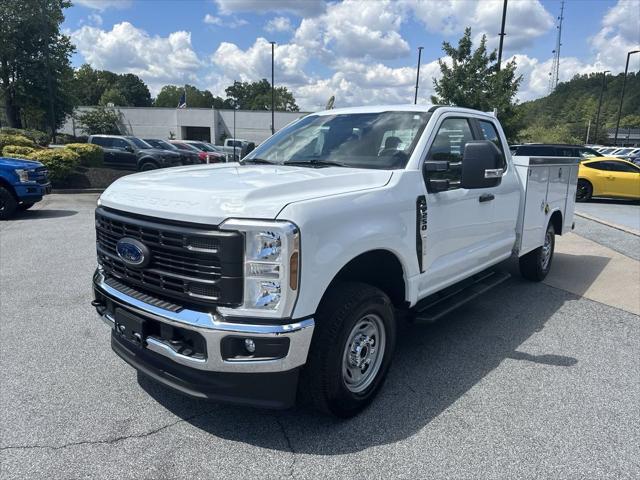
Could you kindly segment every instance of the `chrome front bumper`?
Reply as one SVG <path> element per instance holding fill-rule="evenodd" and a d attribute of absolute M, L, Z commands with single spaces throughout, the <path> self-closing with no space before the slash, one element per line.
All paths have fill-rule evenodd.
<path fill-rule="evenodd" d="M 143 347 L 182 365 L 203 371 L 241 373 L 282 372 L 302 366 L 306 361 L 314 328 L 314 319 L 308 319 L 285 325 L 266 325 L 244 324 L 225 322 L 223 317 L 213 313 L 184 309 L 174 312 L 148 304 L 121 292 L 105 283 L 104 276 L 98 269 L 92 278 L 95 291 L 118 306 L 138 315 L 184 329 L 197 332 L 206 340 L 206 358 L 190 357 L 177 352 L 169 342 L 151 336 L 144 338 Z M 276 359 L 259 359 L 225 360 L 221 353 L 221 340 L 229 336 L 245 336 L 249 338 L 288 338 L 290 343 L 287 355 Z M 115 319 L 106 311 L 100 316 L 111 328 L 115 330 Z"/>

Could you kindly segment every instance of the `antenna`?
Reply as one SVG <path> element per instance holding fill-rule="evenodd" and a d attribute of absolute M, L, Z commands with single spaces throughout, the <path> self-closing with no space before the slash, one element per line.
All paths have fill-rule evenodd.
<path fill-rule="evenodd" d="M 549 74 L 549 78 L 548 93 L 552 93 L 558 85 L 559 81 L 560 53 L 561 45 L 562 25 L 564 18 L 563 14 L 565 1 L 562 0 L 561 4 L 561 8 L 560 15 L 558 18 L 556 43 L 555 48 L 552 52 L 554 55 L 550 73 Z"/>

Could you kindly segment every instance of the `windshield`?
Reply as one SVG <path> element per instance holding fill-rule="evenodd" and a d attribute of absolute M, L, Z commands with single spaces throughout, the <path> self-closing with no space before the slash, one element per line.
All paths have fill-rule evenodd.
<path fill-rule="evenodd" d="M 142 140 L 138 138 L 134 137 L 128 137 L 131 142 L 135 144 L 138 148 L 145 149 L 153 148 L 151 146 Z"/>
<path fill-rule="evenodd" d="M 622 149 L 616 152 L 617 155 L 626 155 L 632 152 L 634 150 L 631 148 L 624 148 L 626 149 Z"/>
<path fill-rule="evenodd" d="M 144 139 L 144 142 L 148 143 L 150 145 L 155 148 L 167 150 L 174 150 L 174 147 L 170 144 L 164 141 L 155 139 Z"/>
<path fill-rule="evenodd" d="M 310 115 L 285 128 L 256 148 L 244 161 L 249 162 L 253 160 L 262 163 L 308 165 L 310 166 L 328 164 L 354 168 L 393 169 L 404 168 L 431 114 L 423 112 L 393 111 L 392 112 L 326 115 L 320 116 Z"/>

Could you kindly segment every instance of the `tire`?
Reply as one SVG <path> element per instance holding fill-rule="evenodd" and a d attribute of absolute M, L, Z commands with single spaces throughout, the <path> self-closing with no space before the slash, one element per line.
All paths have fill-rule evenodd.
<path fill-rule="evenodd" d="M 555 243 L 555 229 L 550 222 L 545 233 L 545 239 L 542 246 L 526 254 L 519 259 L 519 267 L 521 275 L 526 279 L 538 282 L 545 279 L 550 270 L 553 258 Z"/>
<path fill-rule="evenodd" d="M 0 186 L 0 220 L 5 220 L 10 218 L 14 213 L 17 207 L 17 202 L 12 193 L 6 188 Z"/>
<path fill-rule="evenodd" d="M 36 203 L 32 203 L 22 202 L 24 203 L 20 203 L 17 208 L 20 210 L 25 211 L 31 208 Z"/>
<path fill-rule="evenodd" d="M 387 295 L 379 289 L 365 284 L 352 282 L 342 282 L 333 286 L 322 301 L 316 316 L 316 325 L 307 364 L 302 373 L 300 384 L 300 396 L 322 412 L 342 418 L 352 417 L 364 409 L 373 399 L 384 382 L 394 351 L 396 335 L 396 325 L 393 306 Z"/>
<path fill-rule="evenodd" d="M 158 169 L 159 167 L 155 162 L 151 161 L 146 161 L 142 163 L 140 167 L 140 171 L 148 171 Z"/>
<path fill-rule="evenodd" d="M 584 202 L 589 201 L 592 197 L 593 192 L 593 188 L 592 184 L 588 181 L 583 179 L 579 179 L 577 184 L 576 197 L 576 202 Z"/>

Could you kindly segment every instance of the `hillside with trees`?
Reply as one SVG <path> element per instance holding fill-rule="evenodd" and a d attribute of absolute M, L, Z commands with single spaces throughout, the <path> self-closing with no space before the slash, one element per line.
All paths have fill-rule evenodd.
<path fill-rule="evenodd" d="M 547 96 L 517 105 L 517 111 L 520 125 L 525 126 L 517 135 L 518 141 L 535 142 L 552 142 L 585 143 L 589 121 L 591 122 L 589 143 L 605 143 L 607 130 L 615 127 L 623 81 L 623 73 L 613 76 L 607 75 L 603 97 L 598 130 L 598 138 L 595 138 L 598 103 L 602 85 L 602 74 L 593 73 L 582 75 L 578 75 L 568 82 L 560 83 L 554 92 Z M 640 74 L 629 72 L 626 85 L 620 125 L 621 129 L 640 128 Z"/>

